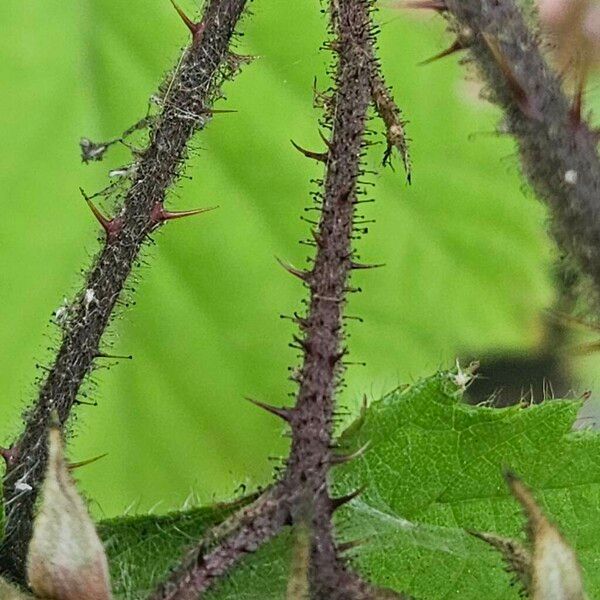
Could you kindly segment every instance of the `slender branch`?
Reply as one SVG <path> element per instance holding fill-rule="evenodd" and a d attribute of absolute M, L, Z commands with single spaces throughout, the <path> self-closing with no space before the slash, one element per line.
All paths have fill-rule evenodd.
<path fill-rule="evenodd" d="M 342 359 L 346 351 L 342 346 L 343 330 L 342 317 L 345 304 L 350 272 L 355 265 L 353 261 L 352 239 L 357 183 L 361 170 L 360 163 L 368 108 L 371 101 L 371 77 L 373 57 L 369 0 L 333 0 L 330 5 L 331 25 L 335 39 L 333 46 L 338 54 L 335 93 L 332 115 L 333 127 L 326 170 L 321 218 L 315 237 L 317 250 L 313 268 L 304 278 L 310 289 L 310 301 L 306 319 L 300 322 L 303 336 L 300 342 L 305 357 L 299 375 L 299 389 L 291 420 L 292 445 L 284 481 L 288 493 L 303 501 L 294 503 L 300 509 L 309 498 L 312 504 L 312 527 L 313 537 L 310 576 L 313 595 L 317 598 L 346 598 L 351 577 L 341 565 L 333 536 L 331 517 L 336 505 L 328 495 L 328 477 L 331 461 L 332 433 L 336 386 L 342 374 Z"/>
<path fill-rule="evenodd" d="M 541 53 L 539 39 L 529 28 L 515 0 L 447 0 L 445 8 L 431 2 L 431 7 L 442 11 L 447 9 L 457 22 L 455 29 L 469 32 L 469 51 L 486 81 L 494 101 L 504 109 L 506 126 L 518 143 L 524 172 L 539 197 L 545 201 L 551 210 L 553 232 L 561 248 L 573 255 L 582 271 L 590 277 L 596 290 L 600 296 L 600 162 L 597 152 L 597 135 L 571 106 L 562 89 L 561 78 L 546 63 Z"/>
<path fill-rule="evenodd" d="M 313 595 L 318 598 L 368 598 L 369 586 L 347 571 L 339 558 L 333 536 L 331 517 L 336 507 L 342 503 L 331 499 L 328 492 L 328 475 L 331 463 L 332 431 L 336 387 L 342 373 L 343 339 L 342 318 L 351 269 L 361 267 L 353 261 L 352 239 L 356 194 L 368 107 L 371 101 L 372 47 L 370 10 L 371 0 L 334 0 L 331 4 L 331 28 L 336 40 L 331 44 L 338 56 L 335 91 L 330 111 L 332 134 L 324 160 L 326 165 L 320 223 L 313 234 L 317 248 L 313 270 L 305 272 L 289 267 L 293 275 L 302 279 L 309 287 L 310 299 L 307 317 L 298 319 L 303 335 L 295 340 L 303 352 L 303 364 L 298 374 L 299 388 L 294 409 L 281 409 L 254 402 L 289 423 L 292 430 L 292 446 L 284 476 L 259 503 L 235 519 L 233 529 L 210 551 L 202 547 L 211 541 L 209 537 L 187 556 L 171 577 L 151 596 L 151 600 L 186 600 L 197 597 L 242 557 L 272 538 L 287 524 L 306 525 L 306 515 L 311 514 L 311 565 L 309 570 Z"/>
<path fill-rule="evenodd" d="M 56 410 L 63 426 L 67 421 L 82 383 L 91 371 L 98 356 L 101 339 L 110 321 L 113 310 L 142 247 L 149 234 L 167 220 L 192 213 L 173 213 L 165 210 L 163 204 L 167 190 L 177 179 L 187 156 L 189 142 L 194 133 L 205 126 L 210 118 L 212 103 L 220 96 L 220 84 L 231 74 L 226 67 L 228 48 L 236 25 L 246 5 L 246 0 L 211 0 L 207 5 L 202 23 L 194 26 L 192 43 L 185 51 L 177 69 L 162 94 L 162 111 L 152 128 L 149 145 L 133 168 L 131 181 L 121 212 L 113 219 L 106 219 L 92 206 L 106 233 L 106 242 L 86 278 L 84 287 L 63 315 L 64 335 L 56 358 L 40 390 L 38 399 L 26 416 L 24 432 L 7 453 L 7 470 L 4 483 L 5 535 L 0 551 L 0 566 L 3 572 L 23 583 L 26 552 L 31 535 L 34 505 L 46 462 L 45 433 L 51 411 Z"/>

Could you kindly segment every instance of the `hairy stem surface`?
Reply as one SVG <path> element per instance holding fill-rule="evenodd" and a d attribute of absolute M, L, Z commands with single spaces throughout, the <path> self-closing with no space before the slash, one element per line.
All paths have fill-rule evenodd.
<path fill-rule="evenodd" d="M 56 410 L 62 425 L 66 423 L 82 383 L 91 371 L 98 356 L 101 339 L 109 323 L 113 310 L 142 247 L 149 234 L 166 220 L 163 207 L 166 191 L 177 179 L 188 151 L 188 143 L 195 132 L 205 126 L 210 117 L 210 108 L 219 95 L 220 86 L 226 75 L 224 65 L 228 57 L 228 48 L 236 25 L 246 4 L 246 0 L 212 0 L 208 3 L 203 20 L 205 28 L 202 35 L 195 35 L 192 44 L 186 49 L 177 69 L 161 99 L 163 108 L 150 133 L 150 143 L 136 164 L 121 212 L 107 225 L 106 243 L 87 276 L 83 289 L 69 308 L 63 337 L 57 356 L 40 390 L 37 401 L 27 414 L 23 433 L 11 448 L 4 482 L 5 536 L 0 549 L 0 569 L 18 581 L 24 582 L 25 557 L 31 536 L 34 506 L 46 463 L 45 433 L 51 412 Z"/>
<path fill-rule="evenodd" d="M 322 194 L 321 218 L 314 234 L 317 250 L 312 270 L 307 272 L 292 271 L 305 281 L 311 293 L 307 317 L 298 319 L 303 335 L 295 340 L 303 352 L 303 364 L 298 373 L 299 388 L 295 407 L 291 409 L 266 408 L 288 422 L 292 430 L 292 446 L 284 476 L 257 504 L 234 519 L 232 528 L 213 550 L 206 551 L 202 545 L 190 553 L 170 578 L 151 596 L 151 600 L 189 600 L 197 598 L 240 559 L 273 537 L 288 523 L 305 527 L 308 514 L 312 541 L 310 574 L 312 595 L 317 598 L 367 598 L 369 587 L 346 570 L 338 558 L 332 530 L 331 516 L 337 504 L 328 494 L 328 474 L 331 463 L 332 429 L 336 386 L 341 375 L 344 352 L 342 345 L 342 318 L 351 269 L 361 267 L 353 262 L 352 238 L 357 185 L 368 107 L 371 101 L 371 82 L 373 54 L 369 0 L 335 0 L 331 5 L 331 28 L 335 38 L 332 46 L 338 56 L 335 89 L 331 110 L 332 133 L 326 158 L 326 170 Z"/>
<path fill-rule="evenodd" d="M 600 295 L 600 162 L 596 148 L 598 139 L 596 134 L 571 106 L 562 89 L 561 78 L 549 67 L 541 53 L 539 37 L 530 30 L 515 0 L 446 0 L 447 10 L 458 20 L 458 28 L 471 32 L 469 44 L 470 53 L 488 84 L 493 100 L 504 109 L 506 126 L 517 141 L 525 174 L 539 197 L 549 205 L 553 219 L 552 229 L 559 245 L 574 257 L 582 271 L 590 277 L 596 290 Z"/>
<path fill-rule="evenodd" d="M 317 250 L 313 269 L 304 277 L 310 289 L 310 302 L 306 319 L 301 321 L 302 337 L 300 343 L 305 357 L 299 376 L 299 389 L 295 408 L 291 414 L 292 442 L 284 483 L 290 494 L 297 496 L 295 520 L 303 519 L 306 502 L 311 503 L 313 537 L 310 575 L 313 592 L 316 598 L 338 598 L 350 582 L 339 562 L 333 537 L 331 518 L 334 506 L 328 492 L 328 474 L 331 462 L 332 430 L 336 385 L 340 378 L 345 350 L 342 346 L 343 328 L 342 320 L 350 272 L 355 265 L 353 261 L 352 239 L 357 183 L 361 170 L 360 164 L 368 107 L 371 100 L 372 42 L 371 35 L 370 2 L 366 0 L 334 0 L 331 4 L 331 26 L 335 37 L 333 46 L 338 54 L 335 93 L 332 116 L 332 131 L 326 168 L 321 218 L 315 236 Z"/>

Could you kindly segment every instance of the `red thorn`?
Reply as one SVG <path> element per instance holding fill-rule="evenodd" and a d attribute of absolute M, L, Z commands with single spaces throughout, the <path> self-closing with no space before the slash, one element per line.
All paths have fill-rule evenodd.
<path fill-rule="evenodd" d="M 321 153 L 310 151 L 303 148 L 297 144 L 292 140 L 290 140 L 293 146 L 306 157 L 322 162 L 326 163 L 328 159 L 328 152 Z"/>
<path fill-rule="evenodd" d="M 303 281 L 306 282 L 310 276 L 310 272 L 299 269 L 296 268 L 282 260 L 276 257 L 277 262 L 287 271 L 291 274 Z"/>
<path fill-rule="evenodd" d="M 451 55 L 455 53 L 463 50 L 467 47 L 460 39 L 456 39 L 449 47 L 435 55 L 423 61 L 418 63 L 418 66 L 424 66 L 443 58 Z"/>
<path fill-rule="evenodd" d="M 366 488 L 366 486 L 362 486 L 355 491 L 346 495 L 336 498 L 330 498 L 331 512 L 334 512 L 342 506 L 348 503 L 361 494 Z"/>
<path fill-rule="evenodd" d="M 155 228 L 167 221 L 201 214 L 218 208 L 217 206 L 183 211 L 166 211 L 162 202 L 156 202 L 153 207 L 150 216 L 153 228 Z"/>
<path fill-rule="evenodd" d="M 206 25 L 202 22 L 196 23 L 192 21 L 176 3 L 174 0 L 170 0 L 173 6 L 181 18 L 184 23 L 188 28 L 192 34 L 193 40 L 196 44 L 200 41 Z"/>
<path fill-rule="evenodd" d="M 402 8 L 424 10 L 433 10 L 442 13 L 448 10 L 446 3 L 441 0 L 414 0 L 416 1 L 407 2 L 399 6 Z"/>
<path fill-rule="evenodd" d="M 280 418 L 289 423 L 291 422 L 292 418 L 292 413 L 293 409 L 288 409 L 276 407 L 253 399 L 248 397 L 244 398 L 253 404 L 258 407 Z"/>
<path fill-rule="evenodd" d="M 85 193 L 81 187 L 80 191 L 93 214 L 104 230 L 109 239 L 117 235 L 121 230 L 123 226 L 122 219 L 118 218 L 109 219 L 103 215 L 101 211 L 99 210 Z"/>
<path fill-rule="evenodd" d="M 353 453 L 344 455 L 332 454 L 330 461 L 331 464 L 334 465 L 344 464 L 351 461 L 363 456 L 370 446 L 372 441 L 369 441 Z"/>
<path fill-rule="evenodd" d="M 358 270 L 362 270 L 380 268 L 385 266 L 385 263 L 376 263 L 372 264 L 362 263 L 351 262 L 350 267 L 351 269 Z"/>
<path fill-rule="evenodd" d="M 506 80 L 508 87 L 511 92 L 518 107 L 527 117 L 537 120 L 541 120 L 541 115 L 537 107 L 533 105 L 525 90 L 516 77 L 510 65 L 502 53 L 497 41 L 489 34 L 483 33 L 482 37 Z"/>

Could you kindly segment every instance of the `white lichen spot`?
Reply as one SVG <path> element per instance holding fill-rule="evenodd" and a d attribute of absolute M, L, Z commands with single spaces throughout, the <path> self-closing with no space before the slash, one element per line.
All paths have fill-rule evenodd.
<path fill-rule="evenodd" d="M 84 302 L 86 309 L 89 308 L 90 304 L 96 300 L 95 293 L 93 289 L 92 288 L 88 288 L 85 292 L 84 298 Z"/>
<path fill-rule="evenodd" d="M 577 182 L 578 175 L 576 170 L 570 169 L 565 172 L 564 176 L 564 180 L 567 184 L 571 185 L 575 185 Z"/>

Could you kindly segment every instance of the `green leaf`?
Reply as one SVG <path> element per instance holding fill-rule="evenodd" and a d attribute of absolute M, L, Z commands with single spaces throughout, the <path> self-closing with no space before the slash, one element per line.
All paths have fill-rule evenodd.
<path fill-rule="evenodd" d="M 537 406 L 494 409 L 463 404 L 452 373 L 442 372 L 409 388 L 393 392 L 369 407 L 363 425 L 342 440 L 353 449 L 371 439 L 371 446 L 364 459 L 336 471 L 336 485 L 341 493 L 367 483 L 367 489 L 340 515 L 339 528 L 345 538 L 368 538 L 356 555 L 356 566 L 375 582 L 424 598 L 464 598 L 517 599 L 518 591 L 509 587 L 510 579 L 499 556 L 464 530 L 492 531 L 503 536 L 522 538 L 523 518 L 502 477 L 503 468 L 510 467 L 530 485 L 548 517 L 555 521 L 581 560 L 587 589 L 591 596 L 600 589 L 599 551 L 600 525 L 598 502 L 600 491 L 600 437 L 596 433 L 570 431 L 581 403 L 574 401 L 549 401 Z"/>
<path fill-rule="evenodd" d="M 600 436 L 592 432 L 571 432 L 581 402 L 556 400 L 527 408 L 496 409 L 463 405 L 454 372 L 443 372 L 406 388 L 397 390 L 372 403 L 361 421 L 352 425 L 339 441 L 345 449 L 354 450 L 371 441 L 365 456 L 334 470 L 334 486 L 340 495 L 367 484 L 366 490 L 338 513 L 337 527 L 342 541 L 362 538 L 363 542 L 352 551 L 354 567 L 374 583 L 422 598 L 516 600 L 518 595 L 499 555 L 464 530 L 490 531 L 503 536 L 522 539 L 523 518 L 502 477 L 502 469 L 511 467 L 530 485 L 548 517 L 553 520 L 580 557 L 587 591 L 592 598 L 600 589 L 598 504 L 600 497 Z M 113 570 L 135 573 L 127 598 L 144 597 L 136 591 L 163 573 L 185 545 L 206 528 L 207 520 L 195 521 L 195 516 L 181 515 L 166 521 L 158 517 L 129 521 L 129 537 L 114 538 L 108 552 L 115 560 Z M 291 536 L 287 532 L 246 560 L 210 596 L 216 600 L 230 600 L 258 598 L 282 599 L 291 562 Z M 137 524 L 152 528 L 154 542 L 142 542 L 146 537 Z M 106 536 L 122 526 L 118 520 L 101 528 Z M 160 558 L 150 554 L 164 549 Z"/>

